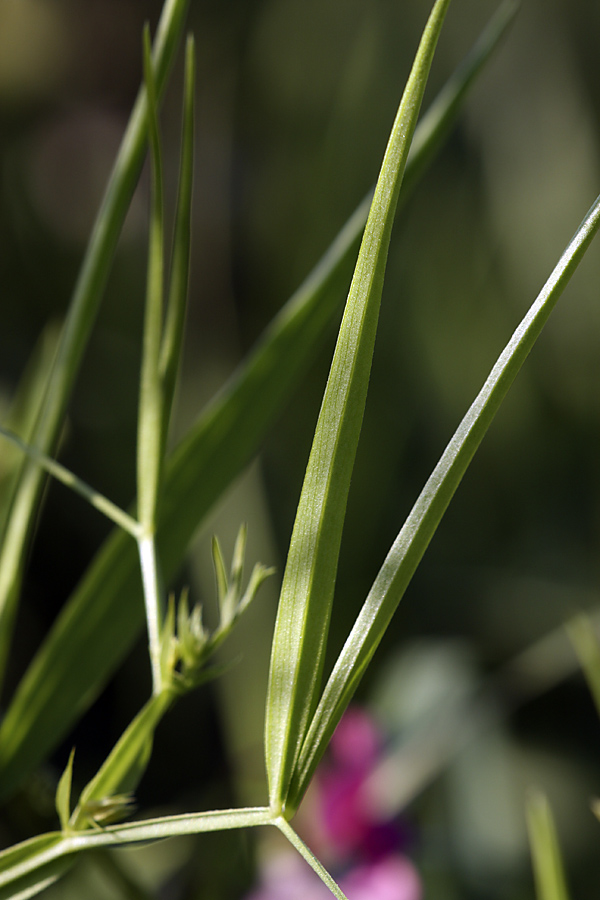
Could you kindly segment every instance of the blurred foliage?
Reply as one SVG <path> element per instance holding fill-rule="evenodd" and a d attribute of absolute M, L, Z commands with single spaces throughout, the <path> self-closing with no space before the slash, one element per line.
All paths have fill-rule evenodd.
<path fill-rule="evenodd" d="M 392 240 L 371 388 L 349 504 L 332 632 L 334 650 L 339 647 L 390 544 L 429 472 L 519 318 L 535 295 L 600 187 L 600 83 L 597 78 L 600 7 L 585 0 L 529 0 L 472 98 L 445 151 L 411 200 Z M 189 19 L 198 43 L 198 120 L 191 307 L 177 430 L 180 434 L 313 264 L 374 179 L 428 4 L 385 0 L 194 0 Z M 434 641 L 436 661 L 454 660 L 441 679 L 460 693 L 577 612 L 598 603 L 600 380 L 600 249 L 592 246 L 461 487 L 375 661 L 389 666 L 410 639 Z M 4 0 L 0 8 L 0 408 L 4 408 L 43 329 L 64 310 L 93 214 L 140 78 L 142 22 L 159 16 L 158 0 Z M 532 898 L 524 824 L 524 791 L 531 780 L 543 787 L 553 806 L 573 896 L 595 896 L 599 891 L 598 834 L 587 800 L 598 789 L 600 730 L 582 678 L 535 693 L 509 717 L 499 714 L 494 732 L 443 769 L 413 804 L 422 868 L 431 898 Z M 233 803 L 234 784 L 247 797 L 263 799 L 262 713 L 275 588 L 268 588 L 229 653 L 245 657 L 219 684 L 184 700 L 157 736 L 155 755 L 138 800 L 167 810 Z M 134 492 L 136 402 L 144 283 L 147 182 L 143 181 L 133 206 L 63 439 L 61 461 L 118 503 L 127 504 Z M 265 447 L 261 459 L 214 517 L 228 556 L 241 520 L 250 523 L 249 557 L 282 567 L 334 337 Z M 11 689 L 109 525 L 59 485 L 48 491 L 25 589 L 9 680 Z M 3 812 L 2 843 L 19 839 L 50 823 L 53 782 L 76 742 L 82 780 L 90 776 L 147 694 L 150 675 L 142 644 L 35 786 Z M 214 836 L 172 845 L 186 864 L 165 897 L 238 896 L 253 872 L 246 836 Z M 498 5 L 490 0 L 454 0 L 439 48 L 428 96 L 433 96 Z M 196 596 L 211 602 L 209 528 L 181 578 Z M 178 142 L 179 106 L 168 95 L 163 117 L 167 147 Z M 219 888 L 202 879 L 219 858 Z M 385 670 L 375 667 L 363 697 L 380 684 Z M 165 176 L 172 184 L 177 167 L 174 152 Z M 166 853 L 161 879 L 176 867 Z M 179 96 L 176 72 L 171 97 Z"/>

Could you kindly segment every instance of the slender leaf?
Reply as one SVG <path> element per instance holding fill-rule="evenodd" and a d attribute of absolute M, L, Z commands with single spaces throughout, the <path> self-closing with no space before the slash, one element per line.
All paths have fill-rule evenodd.
<path fill-rule="evenodd" d="M 537 900 L 569 900 L 566 882 L 552 813 L 546 796 L 538 791 L 532 791 L 527 801 L 527 822 L 535 879 Z"/>
<path fill-rule="evenodd" d="M 75 288 L 46 390 L 42 409 L 30 441 L 38 450 L 51 455 L 57 438 L 102 295 L 117 242 L 142 166 L 146 139 L 146 95 L 142 91 L 136 101 L 89 243 Z M 0 683 L 4 674 L 30 534 L 43 483 L 43 472 L 28 460 L 24 460 L 0 554 Z M 188 0 L 166 0 L 156 37 L 154 65 L 158 93 L 163 90 L 182 28 Z"/>
<path fill-rule="evenodd" d="M 163 388 L 164 418 L 164 435 L 165 443 L 172 408 L 181 353 L 187 300 L 191 252 L 191 208 L 193 181 L 195 51 L 193 36 L 189 36 L 187 41 L 184 86 L 183 118 L 178 196 L 167 306 L 160 356 L 160 369 Z"/>
<path fill-rule="evenodd" d="M 300 755 L 291 793 L 293 804 L 298 804 L 334 730 L 348 704 L 454 493 L 513 381 L 532 348 L 558 299 L 582 258 L 600 225 L 600 196 L 589 211 L 542 290 L 506 346 L 477 397 L 459 426 L 416 502 L 387 556 L 329 678 Z"/>
<path fill-rule="evenodd" d="M 388 250 L 395 209 L 408 154 L 437 41 L 450 0 L 437 0 L 426 26 L 390 136 L 365 231 L 320 412 L 298 508 L 283 580 L 273 642 L 265 725 L 265 750 L 271 803 L 278 811 L 285 807 L 290 777 L 317 701 L 335 583 L 342 530 L 351 475 L 363 417 Z"/>
<path fill-rule="evenodd" d="M 335 315 L 347 285 L 371 201 L 370 193 L 356 210 L 312 272 L 273 321 L 246 363 L 236 372 L 174 452 L 167 466 L 159 523 L 159 551 L 165 580 L 171 578 L 180 564 L 190 538 L 224 490 L 252 459 L 267 432 L 295 389 Z M 21 683 L 0 727 L 0 797 L 13 793 L 29 772 L 62 738 L 84 709 L 88 707 L 137 637 L 143 624 L 143 607 L 135 546 L 118 530 L 111 535 L 62 612 Z M 416 130 L 399 203 L 403 202 L 408 184 L 414 185 L 413 172 L 422 172 L 421 159 L 428 157 L 453 121 L 468 90 L 503 32 L 498 20 L 485 31 L 489 39 L 480 41 L 468 64 L 455 74 Z M 502 9 L 512 8 L 512 3 L 504 3 Z"/>
<path fill-rule="evenodd" d="M 40 411 L 57 346 L 60 331 L 54 323 L 45 328 L 23 373 L 7 414 L 3 421 L 4 427 L 18 435 L 23 440 L 28 443 Z M 3 452 L 0 458 L 0 536 L 4 533 L 23 461 L 21 453 L 16 449 L 12 452 Z"/>
<path fill-rule="evenodd" d="M 141 371 L 137 447 L 137 476 L 138 518 L 146 534 L 153 534 L 155 529 L 160 477 L 163 462 L 164 430 L 162 392 L 159 367 L 163 314 L 164 250 L 164 199 L 162 154 L 159 130 L 156 88 L 153 73 L 149 29 L 147 25 L 144 31 L 144 80 L 146 88 L 148 113 L 148 130 L 152 176 L 151 205 L 148 250 L 147 282 Z"/>
<path fill-rule="evenodd" d="M 213 566 L 215 571 L 215 575 L 219 608 L 221 611 L 223 602 L 227 594 L 229 581 L 226 569 L 222 551 L 218 538 L 215 534 L 212 539 L 212 548 Z"/>
<path fill-rule="evenodd" d="M 182 157 L 173 253 L 173 261 L 166 328 L 163 334 L 164 247 L 164 204 L 163 169 L 156 90 L 152 68 L 149 31 L 146 26 L 144 37 L 144 69 L 148 103 L 149 138 L 152 174 L 152 205 L 150 223 L 146 304 L 140 387 L 137 456 L 138 514 L 143 536 L 138 545 L 142 574 L 154 694 L 159 694 L 164 687 L 161 642 L 165 610 L 155 540 L 158 507 L 166 449 L 169 422 L 182 344 L 190 254 L 190 220 L 193 158 L 193 104 L 194 44 L 188 39 L 186 51 Z"/>
<path fill-rule="evenodd" d="M 55 804 L 62 830 L 66 830 L 71 814 L 71 794 L 72 778 L 74 755 L 75 751 L 73 747 L 70 754 L 67 765 L 60 779 L 57 787 Z"/>

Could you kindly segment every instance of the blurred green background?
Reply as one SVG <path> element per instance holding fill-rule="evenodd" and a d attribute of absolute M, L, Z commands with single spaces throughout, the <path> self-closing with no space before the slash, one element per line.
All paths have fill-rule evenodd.
<path fill-rule="evenodd" d="M 600 248 L 593 244 L 471 467 L 401 606 L 359 696 L 380 715 L 402 757 L 427 898 L 532 898 L 522 802 L 530 783 L 549 791 L 575 897 L 598 896 L 600 830 L 588 802 L 600 789 L 600 726 L 581 676 L 564 677 L 576 667 L 560 627 L 572 614 L 598 604 L 600 381 Z M 599 5 L 591 0 L 526 0 L 516 22 L 475 89 L 448 143 L 403 212 L 393 236 L 370 393 L 348 511 L 331 639 L 332 656 L 339 648 L 386 553 L 426 478 L 499 353 L 600 189 Z M 430 5 L 427 0 L 192 0 L 188 21 L 198 46 L 197 129 L 193 262 L 187 341 L 175 434 L 182 434 L 319 257 L 376 177 L 396 106 Z M 0 0 L 0 411 L 5 411 L 31 355 L 64 313 L 93 217 L 141 76 L 141 25 L 158 21 L 161 3 L 146 0 Z M 158 731 L 153 762 L 139 792 L 140 809 L 165 812 L 263 800 L 262 707 L 279 573 L 262 592 L 227 653 L 237 661 L 225 678 L 182 702 Z M 63 437 L 61 461 L 112 499 L 125 506 L 134 494 L 136 412 L 148 197 L 145 176 L 133 204 Z M 259 458 L 200 534 L 181 579 L 209 608 L 213 598 L 208 537 L 216 529 L 229 553 L 240 521 L 249 522 L 249 563 L 258 558 L 281 571 L 334 339 L 333 331 Z M 48 489 L 20 612 L 8 684 L 12 691 L 44 634 L 108 530 L 106 522 L 60 486 Z M 149 692 L 149 669 L 142 641 L 34 787 L 4 812 L 1 840 L 7 844 L 52 825 L 51 786 L 75 741 L 80 781 L 90 776 Z M 240 897 L 252 878 L 250 838 L 234 834 L 176 843 L 152 857 L 167 898 Z M 499 4 L 490 0 L 453 0 L 426 95 L 433 98 Z M 181 70 L 177 67 L 163 108 L 168 190 L 176 181 Z M 413 737 L 417 747 L 440 750 L 427 775 L 413 774 L 409 745 Z M 75 875 L 52 896 L 94 896 Z M 449 709 L 447 727 L 431 732 L 439 708 Z M 98 878 L 97 898 L 122 896 Z M 556 639 L 533 653 L 537 641 L 557 628 Z M 154 871 L 143 849 L 138 871 Z"/>

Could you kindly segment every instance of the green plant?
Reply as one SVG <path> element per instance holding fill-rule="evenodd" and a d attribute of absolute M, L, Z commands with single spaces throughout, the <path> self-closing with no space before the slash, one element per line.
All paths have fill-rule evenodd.
<path fill-rule="evenodd" d="M 144 604 L 152 677 L 152 695 L 71 807 L 71 788 L 78 755 L 72 753 L 56 788 L 56 807 L 61 828 L 7 849 L 0 855 L 0 897 L 31 897 L 60 877 L 81 852 L 180 835 L 262 825 L 276 827 L 313 867 L 337 898 L 345 896 L 290 825 L 337 724 L 349 703 L 455 491 L 508 390 L 600 224 L 600 200 L 591 208 L 543 289 L 504 350 L 438 463 L 387 555 L 324 688 L 321 683 L 347 498 L 365 405 L 391 231 L 397 206 L 443 137 L 469 87 L 515 12 L 514 3 L 506 3 L 480 45 L 416 128 L 426 82 L 449 0 L 434 3 L 394 124 L 375 191 L 360 206 L 315 270 L 273 323 L 251 357 L 170 456 L 167 452 L 167 435 L 181 349 L 189 264 L 192 169 L 194 53 L 191 39 L 186 50 L 183 130 L 178 203 L 166 301 L 163 296 L 166 266 L 162 155 L 158 117 L 159 99 L 183 25 L 186 2 L 167 0 L 152 54 L 147 30 L 144 41 L 144 82 L 97 223 L 52 364 L 43 396 L 31 389 L 25 428 L 0 432 L 21 451 L 2 486 L 3 543 L 0 561 L 0 668 L 5 668 L 25 561 L 46 472 L 73 488 L 118 526 L 83 579 L 19 685 L 0 727 L 0 793 L 7 797 L 61 739 L 100 690 L 139 632 Z M 155 729 L 177 698 L 220 672 L 206 662 L 232 630 L 271 570 L 257 564 L 243 590 L 245 528 L 240 530 L 229 575 L 217 540 L 212 547 L 221 620 L 212 634 L 206 628 L 199 605 L 189 610 L 187 595 L 167 598 L 166 587 L 180 564 L 192 534 L 225 488 L 255 453 L 269 425 L 290 394 L 338 303 L 338 284 L 355 253 L 364 230 L 312 447 L 284 573 L 273 644 L 266 710 L 265 755 L 270 797 L 264 807 L 218 810 L 119 823 L 131 811 L 135 789 L 148 764 Z M 146 140 L 150 146 L 152 193 L 137 446 L 137 504 L 130 513 L 119 509 L 51 458 L 104 286 L 115 245 L 141 167 Z"/>

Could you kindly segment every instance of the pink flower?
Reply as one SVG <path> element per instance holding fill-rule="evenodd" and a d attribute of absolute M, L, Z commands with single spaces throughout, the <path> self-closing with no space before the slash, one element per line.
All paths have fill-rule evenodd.
<path fill-rule="evenodd" d="M 399 821 L 386 819 L 378 812 L 367 792 L 367 780 L 381 754 L 382 737 L 373 719 L 363 710 L 353 707 L 346 712 L 332 738 L 327 758 L 319 768 L 299 817 L 299 833 L 332 873 L 349 900 L 421 900 L 422 892 L 418 872 L 402 851 L 407 842 Z M 286 852 L 269 859 L 261 868 L 261 885 L 245 900 L 331 900 L 330 892 L 304 860 L 297 854 Z"/>
<path fill-rule="evenodd" d="M 261 867 L 261 880 L 259 888 L 246 896 L 245 900 L 331 900 L 332 896 L 329 890 L 307 863 L 294 851 L 287 851 L 269 858 Z"/>
<path fill-rule="evenodd" d="M 367 780 L 381 753 L 382 737 L 374 721 L 364 710 L 352 706 L 347 712 L 333 735 L 328 758 L 318 770 L 315 781 L 320 823 L 321 852 L 332 856 L 338 861 L 358 856 L 367 861 L 374 861 L 403 848 L 407 843 L 405 831 L 399 821 L 385 819 L 374 806 L 367 790 Z"/>
<path fill-rule="evenodd" d="M 378 728 L 371 717 L 363 710 L 357 707 L 350 707 L 341 720 L 332 737 L 329 750 L 332 757 L 337 765 L 346 770 L 352 770 L 366 773 L 373 767 L 381 750 L 382 738 Z"/>
<path fill-rule="evenodd" d="M 399 854 L 393 854 L 382 858 L 375 862 L 362 865 L 351 869 L 344 878 L 340 879 L 340 886 L 349 900 L 421 900 L 422 893 L 420 878 L 414 866 L 406 857 Z"/>
<path fill-rule="evenodd" d="M 399 854 L 394 854 L 371 864 L 362 865 L 350 870 L 340 881 L 340 886 L 349 900 L 421 900 L 421 886 L 418 874 L 410 861 Z M 261 883 L 258 889 L 247 895 L 246 900 L 332 900 L 330 891 L 302 858 L 294 853 L 287 852 L 274 856 L 263 866 Z"/>

